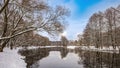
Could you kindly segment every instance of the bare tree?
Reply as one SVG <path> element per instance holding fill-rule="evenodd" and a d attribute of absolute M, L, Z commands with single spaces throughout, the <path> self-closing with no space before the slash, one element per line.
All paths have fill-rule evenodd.
<path fill-rule="evenodd" d="M 119 46 L 119 42 L 118 42 L 120 38 L 119 33 L 120 33 L 119 29 L 120 31 L 120 25 L 119 21 L 120 23 L 119 17 L 120 19 L 120 11 L 119 6 L 116 8 L 112 8 L 114 7 L 108 8 L 105 12 L 101 12 L 95 13 L 91 16 L 87 25 L 84 31 L 83 36 L 84 44 L 88 46 L 91 45 L 93 45 L 97 47 L 97 48 L 100 47 L 107 46 L 111 46 L 115 49 Z"/>
<path fill-rule="evenodd" d="M 61 42 L 63 46 L 67 46 L 68 42 L 67 38 L 65 36 L 61 36 Z"/>
<path fill-rule="evenodd" d="M 66 16 L 69 14 L 69 11 L 65 8 L 61 6 L 57 6 L 57 7 L 53 9 L 51 6 L 47 5 L 47 3 L 45 1 L 41 0 L 38 1 L 34 0 L 25 1 L 21 0 L 17 1 L 19 0 L 11 0 L 4 10 L 2 14 L 1 12 L 1 17 L 2 23 L 1 25 L 2 31 L 0 39 L 0 43 L 1 47 L 0 50 L 2 51 L 3 49 L 10 40 L 10 39 L 15 38 L 15 37 L 25 33 L 28 32 L 36 30 L 37 31 L 45 31 L 52 35 L 55 34 L 57 34 L 61 32 L 65 29 L 65 26 L 64 25 Z"/>

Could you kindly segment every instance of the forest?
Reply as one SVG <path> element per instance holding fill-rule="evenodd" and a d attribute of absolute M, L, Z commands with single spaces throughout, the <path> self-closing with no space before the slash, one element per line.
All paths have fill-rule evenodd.
<path fill-rule="evenodd" d="M 109 8 L 104 11 L 100 11 L 95 13 L 90 17 L 85 29 L 84 30 L 83 35 L 79 35 L 78 38 L 79 36 L 79 43 L 80 45 L 84 45 L 89 47 L 90 46 L 95 46 L 97 48 L 110 47 L 111 45 L 114 49 L 119 48 L 120 44 L 120 5 L 116 7 L 117 8 L 111 7 Z"/>

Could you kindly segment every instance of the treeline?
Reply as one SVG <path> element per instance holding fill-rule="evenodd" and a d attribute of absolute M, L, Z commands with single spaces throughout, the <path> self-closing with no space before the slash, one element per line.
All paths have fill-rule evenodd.
<path fill-rule="evenodd" d="M 67 46 L 69 42 L 67 38 L 65 36 L 61 36 L 61 45 L 63 46 Z"/>
<path fill-rule="evenodd" d="M 120 47 L 120 4 L 119 6 L 115 8 L 113 7 L 107 9 L 103 12 L 99 11 L 99 12 L 93 14 L 90 18 L 88 24 L 87 24 L 83 34 L 79 41 L 80 43 L 81 41 L 81 44 L 88 46 L 94 46 L 98 48 L 99 47 L 103 47 L 103 46 L 107 47 L 112 46 L 114 48 L 118 47 L 119 45 Z"/>
<path fill-rule="evenodd" d="M 32 31 L 31 32 L 25 33 L 20 36 L 17 37 L 10 42 L 9 41 L 10 45 L 8 46 L 16 46 L 14 47 L 18 46 L 17 47 L 21 46 L 25 47 L 30 46 L 43 46 L 50 45 L 50 43 L 49 38 L 45 37 L 35 33 Z M 17 38 L 17 39 L 16 40 L 16 38 Z"/>
<path fill-rule="evenodd" d="M 41 31 L 39 32 L 45 31 L 49 34 L 53 35 L 58 34 L 64 30 L 65 28 L 65 23 L 66 19 L 65 21 L 66 16 L 70 15 L 69 14 L 69 10 L 62 6 L 60 6 L 52 7 L 52 6 L 48 4 L 47 0 L 1 0 L 0 3 L 0 51 L 3 51 L 4 47 L 9 46 L 9 42 L 10 44 L 12 40 L 14 42 L 20 39 L 16 37 L 20 37 L 21 40 L 23 38 L 22 42 L 23 41 L 28 41 L 28 39 L 24 40 L 24 37 L 27 37 L 25 36 L 19 36 L 24 34 L 27 33 L 29 34 L 25 34 L 28 35 L 30 34 L 27 32 L 33 33 L 30 31 Z M 30 44 L 33 41 L 35 42 L 39 41 L 34 38 L 32 41 L 29 42 Z M 37 34 L 36 37 L 37 39 Z M 41 41 L 43 40 L 38 40 Z M 32 38 L 31 36 L 30 38 Z M 35 39 L 36 41 L 34 41 Z"/>

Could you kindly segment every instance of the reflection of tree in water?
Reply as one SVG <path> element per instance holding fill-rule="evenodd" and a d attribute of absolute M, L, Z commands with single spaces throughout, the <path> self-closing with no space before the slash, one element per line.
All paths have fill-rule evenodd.
<path fill-rule="evenodd" d="M 61 51 L 61 57 L 62 59 L 66 57 L 68 53 L 68 51 L 66 47 L 62 48 L 64 49 L 61 49 L 60 53 Z"/>
<path fill-rule="evenodd" d="M 26 50 L 22 49 L 24 50 L 19 50 L 19 53 L 23 56 L 25 56 L 25 59 L 24 59 L 27 64 L 27 66 L 25 67 L 30 68 L 31 68 L 32 64 L 36 63 L 37 61 L 42 59 L 43 58 L 47 57 L 49 54 L 48 50 L 45 48 L 41 48 L 43 49 L 39 48 L 37 49 L 31 49 L 27 50 L 26 48 Z"/>
<path fill-rule="evenodd" d="M 119 59 L 120 55 L 120 54 L 110 53 L 97 52 L 83 51 L 84 52 L 79 51 L 79 56 L 83 61 L 82 62 L 84 66 L 84 68 L 120 68 L 120 57 Z M 80 61 L 81 61 L 81 60 L 80 59 Z"/>
<path fill-rule="evenodd" d="M 80 59 L 79 58 L 78 64 L 85 66 L 83 67 L 86 68 L 120 68 L 120 60 L 119 56 L 120 58 L 120 52 L 119 54 L 111 53 L 96 52 L 88 51 L 84 51 L 77 49 L 73 49 L 75 50 L 68 49 L 65 47 L 53 47 L 49 48 L 44 48 L 32 49 L 26 50 L 28 49 L 23 49 L 18 52 L 23 56 L 25 56 L 25 59 L 24 59 L 27 64 L 27 68 L 38 68 L 39 66 L 39 64 L 37 62 L 43 58 L 47 57 L 49 56 L 49 52 L 52 51 L 59 51 L 62 59 L 66 57 L 68 53 L 72 52 L 77 53 Z M 74 58 L 73 59 L 74 61 Z"/>
<path fill-rule="evenodd" d="M 23 56 L 25 56 L 25 59 L 24 59 L 27 64 L 26 68 L 27 67 L 28 68 L 32 68 L 34 64 L 34 66 L 35 68 L 39 67 L 39 64 L 37 64 L 37 61 L 41 60 L 41 59 L 46 57 L 49 56 L 49 52 L 52 51 L 60 51 L 61 55 L 61 59 L 62 58 L 66 57 L 69 51 L 68 50 L 66 47 L 53 47 L 49 48 L 45 48 L 31 49 L 23 49 L 19 50 L 19 53 Z"/>

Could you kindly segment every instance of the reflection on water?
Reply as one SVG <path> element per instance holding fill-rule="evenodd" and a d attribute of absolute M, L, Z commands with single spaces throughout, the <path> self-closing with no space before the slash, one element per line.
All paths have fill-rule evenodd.
<path fill-rule="evenodd" d="M 120 68 L 120 54 L 111 53 L 107 53 L 95 52 L 85 52 L 82 57 L 81 53 L 79 53 L 79 58 L 80 56 L 83 60 L 84 68 Z"/>
<path fill-rule="evenodd" d="M 70 49 L 66 47 L 52 47 L 48 48 L 44 48 L 30 49 L 23 49 L 19 50 L 19 53 L 23 56 L 25 56 L 25 58 L 23 59 L 27 65 L 26 67 L 29 68 L 120 68 L 120 54 L 110 53 L 97 52 L 83 51 L 77 48 L 73 49 Z"/>

